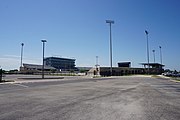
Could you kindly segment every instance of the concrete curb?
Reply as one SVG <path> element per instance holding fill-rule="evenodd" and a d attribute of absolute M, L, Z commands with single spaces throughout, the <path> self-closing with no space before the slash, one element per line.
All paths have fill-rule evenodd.
<path fill-rule="evenodd" d="M 169 81 L 173 82 L 180 83 L 180 80 L 175 80 L 170 77 L 165 76 L 161 75 L 157 75 L 162 78 L 169 79 Z"/>
<path fill-rule="evenodd" d="M 37 78 L 33 77 L 35 78 L 31 77 L 33 78 L 19 78 L 17 79 L 28 80 L 32 80 L 37 79 L 38 80 L 51 79 L 64 79 L 64 77 L 51 77 L 39 78 L 40 77 Z"/>
<path fill-rule="evenodd" d="M 178 83 L 180 83 L 180 80 L 174 80 L 170 79 L 170 81 Z"/>

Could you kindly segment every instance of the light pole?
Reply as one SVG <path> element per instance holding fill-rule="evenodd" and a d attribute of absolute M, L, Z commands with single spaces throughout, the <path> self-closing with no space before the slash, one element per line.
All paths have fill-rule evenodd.
<path fill-rule="evenodd" d="M 42 80 L 44 77 L 44 54 L 45 42 L 48 42 L 44 39 L 40 41 L 43 43 L 43 59 L 42 72 Z"/>
<path fill-rule="evenodd" d="M 1 66 L 0 67 L 0 82 L 2 82 L 2 74 L 3 72 Z"/>
<path fill-rule="evenodd" d="M 21 43 L 21 68 L 22 66 L 23 62 L 22 64 L 23 53 L 23 49 L 24 43 Z"/>
<path fill-rule="evenodd" d="M 148 75 L 149 73 L 149 49 L 148 36 L 148 31 L 146 29 L 145 32 L 147 39 L 147 54 L 148 66 Z"/>
<path fill-rule="evenodd" d="M 110 74 L 112 77 L 112 41 L 111 28 L 111 24 L 114 24 L 114 21 L 112 20 L 106 20 L 106 24 L 107 22 L 110 26 Z"/>
<path fill-rule="evenodd" d="M 161 48 L 163 47 L 159 46 L 160 50 L 160 59 L 162 65 L 162 53 Z"/>
<path fill-rule="evenodd" d="M 96 68 L 97 69 L 99 65 L 98 62 L 98 56 L 96 56 L 96 66 L 95 64 Z"/>
<path fill-rule="evenodd" d="M 22 66 L 22 61 L 23 53 L 23 49 L 24 43 L 21 43 L 21 68 Z"/>
<path fill-rule="evenodd" d="M 155 62 L 155 50 L 152 50 L 154 59 L 154 64 Z"/>
<path fill-rule="evenodd" d="M 96 75 L 99 75 L 99 71 L 98 66 L 99 66 L 98 61 L 98 56 L 96 56 L 96 66 L 95 64 L 96 68 Z"/>

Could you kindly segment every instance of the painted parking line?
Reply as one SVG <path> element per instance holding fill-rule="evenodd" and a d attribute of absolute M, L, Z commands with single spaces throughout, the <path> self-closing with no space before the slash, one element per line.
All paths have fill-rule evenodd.
<path fill-rule="evenodd" d="M 25 85 L 14 83 L 12 83 L 12 85 L 20 86 L 23 87 L 27 88 L 30 87 Z"/>

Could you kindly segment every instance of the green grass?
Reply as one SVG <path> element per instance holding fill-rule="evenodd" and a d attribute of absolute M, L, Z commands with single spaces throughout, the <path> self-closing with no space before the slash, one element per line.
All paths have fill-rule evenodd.
<path fill-rule="evenodd" d="M 180 77 L 171 77 L 173 80 L 180 81 Z"/>
<path fill-rule="evenodd" d="M 161 77 L 157 75 L 153 75 L 150 77 L 157 78 L 161 78 Z"/>
<path fill-rule="evenodd" d="M 101 78 L 101 76 L 93 76 L 93 78 Z"/>

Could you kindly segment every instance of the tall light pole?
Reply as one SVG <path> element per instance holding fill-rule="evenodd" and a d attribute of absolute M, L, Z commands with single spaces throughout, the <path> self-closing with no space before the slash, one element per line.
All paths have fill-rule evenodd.
<path fill-rule="evenodd" d="M 44 77 L 44 54 L 45 42 L 48 42 L 44 39 L 40 41 L 43 43 L 43 59 L 42 72 L 42 80 Z"/>
<path fill-rule="evenodd" d="M 148 36 L 148 31 L 146 29 L 145 32 L 147 39 L 147 55 L 148 67 L 148 75 L 149 73 L 149 66 L 150 68 L 149 63 L 149 49 Z"/>
<path fill-rule="evenodd" d="M 98 66 L 98 56 L 96 56 L 96 66 Z"/>
<path fill-rule="evenodd" d="M 155 62 L 155 50 L 152 50 L 154 59 L 154 64 Z"/>
<path fill-rule="evenodd" d="M 161 48 L 163 47 L 159 46 L 160 50 L 160 59 L 162 65 L 162 53 Z"/>
<path fill-rule="evenodd" d="M 99 75 L 99 71 L 98 66 L 99 66 L 98 61 L 98 56 L 96 56 L 96 66 L 95 64 L 96 68 L 96 73 L 97 71 L 96 75 Z"/>
<path fill-rule="evenodd" d="M 1 66 L 0 67 L 0 82 L 2 82 L 2 74 L 3 72 Z"/>
<path fill-rule="evenodd" d="M 106 20 L 106 24 L 107 22 L 110 26 L 110 74 L 112 77 L 112 39 L 111 28 L 111 24 L 114 24 L 114 21 L 112 20 Z"/>
<path fill-rule="evenodd" d="M 24 43 L 21 43 L 21 66 L 20 67 L 24 66 L 23 65 L 22 61 L 23 55 L 23 49 Z"/>

